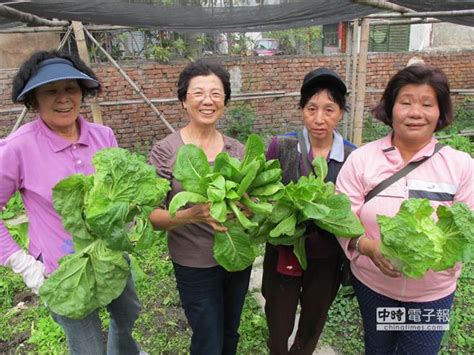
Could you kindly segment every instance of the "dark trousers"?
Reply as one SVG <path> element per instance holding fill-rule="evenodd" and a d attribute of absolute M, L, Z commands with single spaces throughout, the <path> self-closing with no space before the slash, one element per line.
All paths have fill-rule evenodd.
<path fill-rule="evenodd" d="M 262 289 L 262 293 L 266 300 L 265 310 L 269 332 L 269 338 L 267 342 L 271 354 L 312 354 L 316 346 L 326 320 L 328 311 L 338 291 L 341 280 L 341 270 L 342 258 L 338 257 L 329 259 L 308 259 L 308 267 L 300 277 L 282 275 L 276 271 L 278 256 L 278 249 L 271 246 L 267 246 L 264 259 Z M 301 308 L 299 321 L 295 340 L 288 352 L 288 340 L 293 330 L 298 302 Z"/>
<path fill-rule="evenodd" d="M 179 294 L 188 322 L 192 329 L 191 350 L 191 355 L 232 355 L 236 353 L 239 336 L 238 330 L 240 323 L 240 318 L 249 284 L 251 267 L 239 272 L 229 272 L 220 266 L 205 268 L 186 267 L 173 263 Z"/>
<path fill-rule="evenodd" d="M 433 355 L 438 354 L 441 341 L 443 337 L 444 331 L 426 330 L 428 331 L 393 331 L 377 330 L 377 324 L 382 324 L 380 321 L 377 323 L 377 315 L 380 317 L 380 308 L 377 313 L 377 308 L 395 307 L 398 308 L 403 307 L 406 311 L 406 323 L 414 325 L 424 324 L 441 324 L 449 322 L 449 311 L 451 308 L 455 292 L 441 299 L 429 302 L 404 302 L 395 300 L 382 295 L 370 289 L 353 276 L 353 284 L 359 305 L 363 321 L 364 329 L 365 354 L 408 354 Z"/>

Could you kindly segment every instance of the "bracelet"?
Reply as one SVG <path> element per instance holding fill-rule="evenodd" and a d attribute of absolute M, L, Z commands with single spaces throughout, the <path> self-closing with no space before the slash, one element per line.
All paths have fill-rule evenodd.
<path fill-rule="evenodd" d="M 362 235 L 359 237 L 358 238 L 355 245 L 355 249 L 357 252 L 358 253 L 362 255 L 359 249 L 359 244 L 362 238 L 365 238 L 365 235 Z"/>

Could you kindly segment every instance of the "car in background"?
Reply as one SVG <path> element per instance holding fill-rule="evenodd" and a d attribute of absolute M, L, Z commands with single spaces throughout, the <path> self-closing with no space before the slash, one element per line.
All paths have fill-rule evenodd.
<path fill-rule="evenodd" d="M 258 39 L 257 41 L 256 39 L 254 53 L 257 56 L 269 56 L 282 55 L 283 53 L 282 49 L 281 48 L 281 44 L 278 40 L 272 39 Z"/>

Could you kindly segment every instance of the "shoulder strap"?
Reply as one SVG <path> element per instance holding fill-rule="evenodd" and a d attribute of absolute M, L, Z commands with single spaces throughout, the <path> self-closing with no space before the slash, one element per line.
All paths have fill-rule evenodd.
<path fill-rule="evenodd" d="M 365 197 L 365 203 L 366 203 L 381 192 L 401 178 L 405 176 L 413 170 L 419 166 L 435 154 L 442 148 L 445 146 L 438 142 L 435 146 L 433 154 L 418 161 L 409 163 L 403 168 L 397 172 L 374 187 Z"/>
<path fill-rule="evenodd" d="M 301 152 L 302 156 L 303 163 L 307 172 L 313 172 L 314 175 L 316 175 L 312 164 L 309 160 L 308 154 L 308 150 L 306 144 L 303 133 L 302 131 L 298 131 L 298 139 Z"/>

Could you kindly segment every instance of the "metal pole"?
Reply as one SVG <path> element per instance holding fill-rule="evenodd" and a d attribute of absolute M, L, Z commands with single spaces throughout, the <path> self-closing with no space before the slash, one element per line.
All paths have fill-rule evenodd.
<path fill-rule="evenodd" d="M 151 108 L 155 113 L 171 132 L 175 132 L 175 130 L 165 118 L 163 114 L 159 111 L 157 109 L 153 104 L 144 94 L 141 90 L 136 84 L 126 73 L 118 64 L 109 54 L 108 52 L 103 49 L 97 41 L 90 33 L 85 27 L 84 32 L 97 47 L 108 59 L 118 70 L 125 79 L 132 87 L 144 100 Z"/>

